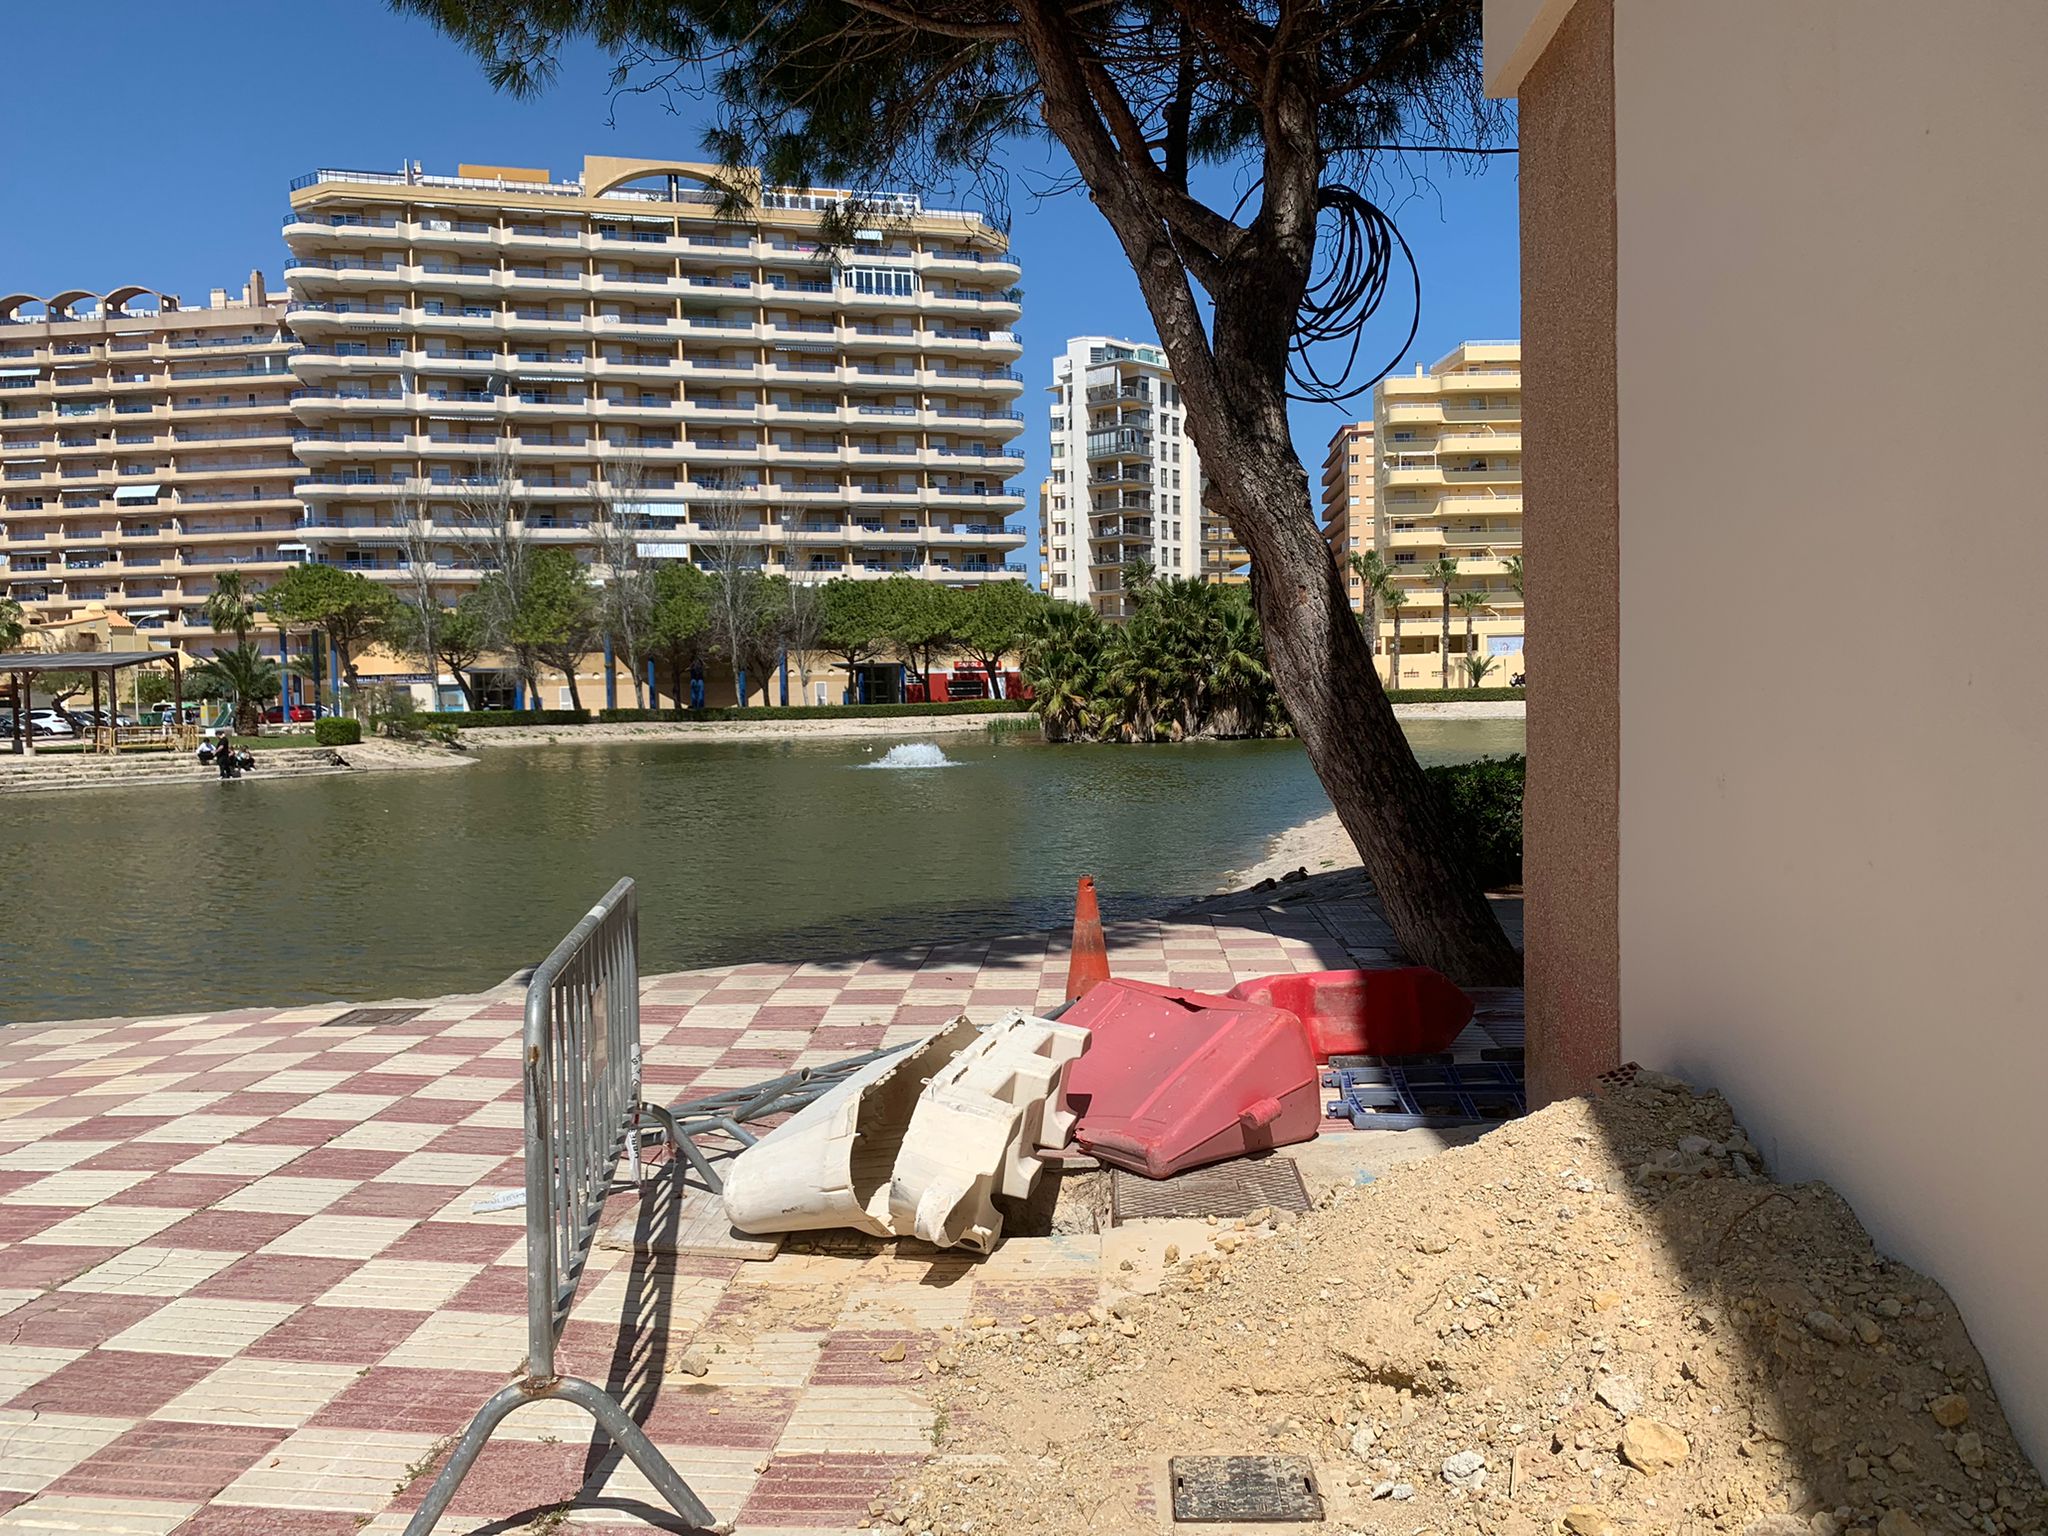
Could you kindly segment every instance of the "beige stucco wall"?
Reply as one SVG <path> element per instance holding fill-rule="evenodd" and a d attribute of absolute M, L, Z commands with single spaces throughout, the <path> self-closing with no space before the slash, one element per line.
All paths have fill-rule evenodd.
<path fill-rule="evenodd" d="M 1619 1058 L 1618 904 L 1619 674 L 1617 450 L 1615 432 L 1615 190 L 1611 0 L 1580 0 L 1528 75 L 1521 113 L 1523 227 L 1544 235 L 1526 243 L 1523 259 L 1523 541 L 1527 561 L 1528 783 L 1525 801 L 1525 948 L 1530 1089 L 1542 1101 L 1581 1092 Z"/>
<path fill-rule="evenodd" d="M 1621 606 L 1620 943 L 1623 1054 L 1722 1087 L 1785 1177 L 1825 1177 L 1846 1195 L 1886 1249 L 1941 1279 L 1960 1305 L 2025 1445 L 2048 1454 L 2048 1338 L 2038 1308 L 2048 1257 L 2048 1119 L 2040 1100 L 2048 1075 L 2048 715 L 2031 675 L 2044 632 L 2034 574 L 2048 563 L 2048 522 L 2035 463 L 2048 403 L 2048 121 L 2048 7 L 2035 0 L 1945 0 L 1937 26 L 1924 0 L 1616 0 L 1614 21 Z M 1927 644 L 1928 624 L 1967 624 L 1972 645 Z M 1874 645 L 1882 665 L 1848 664 Z"/>

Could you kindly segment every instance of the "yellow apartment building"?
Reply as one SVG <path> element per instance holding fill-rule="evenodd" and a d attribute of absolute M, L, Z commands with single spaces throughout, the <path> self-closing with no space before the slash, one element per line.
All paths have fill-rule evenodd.
<path fill-rule="evenodd" d="M 203 308 L 142 287 L 121 287 L 103 295 L 74 290 L 42 299 L 18 292 L 0 299 L 0 590 L 20 602 L 31 623 L 59 627 L 89 611 L 103 610 L 155 640 L 179 644 L 214 638 L 201 609 L 221 575 L 238 572 L 251 589 L 269 584 L 297 556 L 288 548 L 300 520 L 293 441 L 291 339 L 283 324 L 285 300 L 267 294 L 261 273 L 253 273 L 237 298 L 215 289 Z"/>
<path fill-rule="evenodd" d="M 1373 422 L 1364 421 L 1342 425 L 1333 435 L 1324 461 L 1321 483 L 1321 515 L 1323 536 L 1344 574 L 1347 593 L 1354 611 L 1363 611 L 1363 583 L 1350 566 L 1350 556 L 1375 547 Z"/>
<path fill-rule="evenodd" d="M 1463 664 L 1468 624 L 1474 653 L 1495 659 L 1483 686 L 1502 686 L 1523 670 L 1523 602 L 1514 568 L 1522 549 L 1522 475 L 1520 343 L 1466 342 L 1435 363 L 1382 381 L 1375 391 L 1372 427 L 1376 451 L 1373 481 L 1374 544 L 1390 567 L 1390 579 L 1403 596 L 1398 677 L 1388 677 L 1391 687 L 1437 687 L 1448 672 L 1451 687 L 1466 686 Z M 1455 564 L 1449 580 L 1451 630 L 1447 670 L 1442 625 L 1446 604 L 1440 561 Z M 1390 650 L 1394 625 L 1383 615 L 1382 648 Z M 1470 612 L 1458 600 L 1471 595 Z"/>

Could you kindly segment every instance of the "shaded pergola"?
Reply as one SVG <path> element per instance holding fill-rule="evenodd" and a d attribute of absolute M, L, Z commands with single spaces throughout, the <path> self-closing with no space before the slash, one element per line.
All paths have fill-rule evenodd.
<path fill-rule="evenodd" d="M 115 716 L 113 680 L 120 670 L 165 662 L 170 666 L 176 719 L 163 734 L 173 745 L 185 744 L 190 733 L 183 723 L 182 655 L 175 650 L 150 650 L 134 651 L 40 652 L 0 653 L 0 676 L 8 677 L 14 706 L 11 744 L 14 754 L 34 753 L 33 733 L 28 722 L 28 679 L 48 672 L 85 672 L 91 676 L 95 724 L 93 750 L 120 751 L 120 726 L 97 724 L 102 717 L 103 683 L 107 716 Z"/>

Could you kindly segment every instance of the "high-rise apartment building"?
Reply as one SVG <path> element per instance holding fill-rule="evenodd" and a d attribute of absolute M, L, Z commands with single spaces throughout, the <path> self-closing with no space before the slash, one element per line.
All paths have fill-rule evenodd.
<path fill-rule="evenodd" d="M 375 573 L 399 567 L 396 526 L 408 505 L 447 525 L 471 481 L 512 478 L 534 537 L 591 552 L 592 499 L 605 495 L 635 511 L 644 556 L 702 560 L 707 540 L 771 572 L 878 577 L 905 573 L 956 584 L 1025 576 L 1006 518 L 1024 505 L 1007 477 L 1018 470 L 1018 269 L 999 234 L 974 214 L 930 211 L 904 196 L 847 251 L 817 244 L 818 211 L 844 194 L 767 192 L 737 220 L 719 214 L 709 166 L 592 157 L 571 181 L 528 169 L 464 166 L 454 176 L 321 170 L 295 183 L 286 233 L 303 461 L 304 539 L 317 559 Z M 451 542 L 447 578 L 457 588 L 470 573 Z"/>
<path fill-rule="evenodd" d="M 31 621 L 62 622 L 99 607 L 173 643 L 213 637 L 201 610 L 220 576 L 234 571 L 254 590 L 277 577 L 290 559 L 299 519 L 284 300 L 267 296 L 260 273 L 253 273 L 237 299 L 215 289 L 206 307 L 184 307 L 176 297 L 128 286 L 101 296 L 73 290 L 42 301 L 21 293 L 0 298 L 0 592 L 18 601 Z"/>
<path fill-rule="evenodd" d="M 1322 528 L 1325 539 L 1344 574 L 1347 593 L 1354 611 L 1363 611 L 1363 583 L 1350 563 L 1352 555 L 1375 548 L 1374 491 L 1375 456 L 1372 421 L 1341 425 L 1333 435 L 1324 461 L 1321 484 Z"/>
<path fill-rule="evenodd" d="M 1199 456 L 1186 430 L 1184 406 L 1163 352 L 1156 346 L 1105 337 L 1073 338 L 1052 365 L 1051 458 L 1044 586 L 1052 597 L 1094 605 L 1105 617 L 1126 617 L 1125 572 L 1135 562 L 1145 562 L 1162 578 L 1205 575 L 1203 495 Z"/>
<path fill-rule="evenodd" d="M 1377 448 L 1374 482 L 1374 541 L 1390 567 L 1390 578 L 1404 596 L 1398 687 L 1437 687 L 1444 674 L 1445 560 L 1456 566 L 1448 572 L 1450 617 L 1449 676 L 1452 687 L 1464 685 L 1463 659 L 1469 627 L 1474 652 L 1497 660 L 1485 684 L 1498 687 L 1522 669 L 1523 602 L 1514 570 L 1522 548 L 1520 343 L 1468 341 L 1428 368 L 1383 380 L 1375 391 L 1373 425 Z M 1383 613 L 1382 638 L 1391 642 L 1392 626 Z"/>
<path fill-rule="evenodd" d="M 218 574 L 233 569 L 261 589 L 293 562 L 319 561 L 397 581 L 422 557 L 447 602 L 478 580 L 473 506 L 494 485 L 529 539 L 602 564 L 594 515 L 601 503 L 633 531 L 636 558 L 734 562 L 812 579 L 910 574 L 955 585 L 1024 577 L 1016 453 L 1019 272 L 1001 235 L 975 214 L 927 210 L 912 196 L 891 196 L 848 250 L 818 246 L 818 217 L 847 193 L 767 191 L 734 216 L 709 187 L 713 166 L 591 157 L 572 181 L 537 170 L 464 166 L 456 176 L 320 170 L 294 183 L 286 225 L 288 297 L 271 298 L 256 274 L 237 303 L 218 291 L 203 311 L 143 289 L 0 298 L 0 583 L 35 618 L 64 618 L 98 604 L 180 644 L 213 647 L 202 609 Z"/>

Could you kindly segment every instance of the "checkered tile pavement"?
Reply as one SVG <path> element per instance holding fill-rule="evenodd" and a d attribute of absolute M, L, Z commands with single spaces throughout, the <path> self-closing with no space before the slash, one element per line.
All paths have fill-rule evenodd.
<path fill-rule="evenodd" d="M 437 1002 L 402 1026 L 335 1027 L 336 1005 L 0 1029 L 0 1531 L 136 1536 L 385 1536 L 400 1531 L 440 1453 L 524 1356 L 523 1213 L 475 1211 L 482 1196 L 520 1186 L 519 996 L 505 990 Z M 1095 1239 L 1013 1241 L 984 1261 L 904 1249 L 784 1253 L 769 1263 L 596 1251 L 562 1340 L 565 1368 L 609 1385 L 719 1517 L 746 1532 L 846 1532 L 893 1480 L 933 1452 L 931 1413 L 918 1387 L 938 1330 L 982 1312 L 1004 1319 L 1087 1307 L 1097 1298 Z M 1042 937 L 945 945 L 844 963 L 742 966 L 648 978 L 642 986 L 648 1096 L 674 1101 L 906 1040 L 966 1012 L 978 1019 L 1059 1002 L 1067 964 L 1063 939 Z M 506 1529 L 559 1505 L 584 1535 L 678 1528 L 652 1491 L 579 1411 L 548 1402 L 515 1412 L 464 1485 L 442 1532 Z M 1340 927 L 1297 907 L 1111 928 L 1117 974 L 1219 991 L 1249 975 L 1389 961 L 1391 941 L 1352 914 Z M 686 1348 L 710 1363 L 701 1379 L 669 1369 Z"/>

